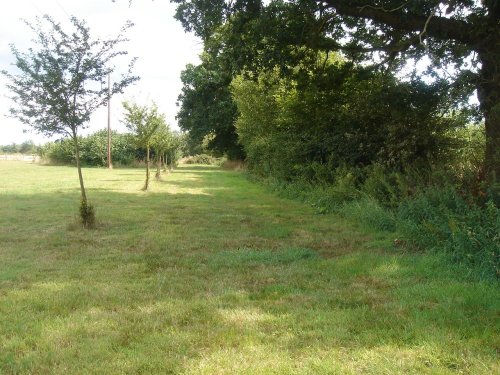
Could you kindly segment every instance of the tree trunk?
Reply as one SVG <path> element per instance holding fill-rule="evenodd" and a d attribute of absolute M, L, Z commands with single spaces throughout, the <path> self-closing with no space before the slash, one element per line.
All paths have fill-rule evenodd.
<path fill-rule="evenodd" d="M 83 202 L 87 203 L 86 191 L 85 190 L 82 172 L 81 170 L 80 159 L 80 150 L 76 130 L 73 130 L 73 139 L 75 150 L 75 154 L 76 164 L 78 172 L 80 185 L 82 200 Z"/>
<path fill-rule="evenodd" d="M 485 172 L 490 183 L 494 183 L 500 179 L 500 74 L 499 70 L 500 66 L 500 48 L 499 51 L 485 51 L 479 55 L 482 64 L 477 91 L 481 110 L 484 116 L 485 122 L 485 135 L 486 139 L 485 162 Z"/>
<path fill-rule="evenodd" d="M 167 172 L 168 161 L 168 157 L 166 152 L 163 157 L 163 168 L 164 172 Z"/>
<path fill-rule="evenodd" d="M 498 182 L 500 177 L 500 97 L 497 105 L 493 106 L 489 112 L 490 113 L 485 113 L 485 129 L 486 141 L 485 166 L 487 176 L 490 182 Z"/>
<path fill-rule="evenodd" d="M 149 163 L 150 165 L 150 149 L 149 145 L 147 145 L 146 150 L 146 179 L 145 184 L 143 189 L 144 191 L 148 190 L 149 186 L 150 172 Z"/>
<path fill-rule="evenodd" d="M 108 73 L 108 96 L 107 100 L 108 118 L 107 124 L 108 126 L 107 131 L 108 129 L 107 138 L 107 165 L 108 169 L 112 169 L 113 168 L 112 161 L 112 156 L 111 151 L 112 147 L 111 144 L 112 140 L 111 135 L 111 105 L 110 100 L 111 96 L 110 75 L 110 73 Z"/>
<path fill-rule="evenodd" d="M 174 171 L 173 170 L 174 165 L 173 164 L 174 159 L 172 155 L 168 155 L 170 156 L 169 158 L 169 162 L 168 167 L 170 172 Z"/>
<path fill-rule="evenodd" d="M 156 171 L 155 178 L 158 180 L 162 179 L 161 178 L 161 156 L 158 156 L 156 162 Z"/>
<path fill-rule="evenodd" d="M 168 155 L 166 152 L 165 155 L 163 157 L 163 171 L 165 172 L 167 171 L 168 163 Z"/>

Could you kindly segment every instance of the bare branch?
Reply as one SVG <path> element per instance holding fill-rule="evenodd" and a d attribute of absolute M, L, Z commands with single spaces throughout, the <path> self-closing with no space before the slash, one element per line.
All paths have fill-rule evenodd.
<path fill-rule="evenodd" d="M 391 9 L 385 9 L 385 7 L 383 5 L 379 7 L 377 7 L 370 5 L 364 5 L 358 8 L 362 11 L 366 8 L 370 8 L 378 10 L 381 10 L 385 12 L 394 12 L 399 10 L 405 7 L 408 3 L 408 1 L 405 2 L 399 6 Z"/>

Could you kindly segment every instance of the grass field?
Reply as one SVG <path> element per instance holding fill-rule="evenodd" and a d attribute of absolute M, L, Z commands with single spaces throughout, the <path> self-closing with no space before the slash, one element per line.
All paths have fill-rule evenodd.
<path fill-rule="evenodd" d="M 500 288 L 495 284 L 467 279 L 461 270 L 431 255 L 405 254 L 392 246 L 393 239 L 382 233 L 373 233 L 331 215 L 318 215 L 308 206 L 275 197 L 260 186 L 250 182 L 241 173 L 200 166 L 183 166 L 160 181 L 155 181 L 150 192 L 141 192 L 145 172 L 138 169 L 84 169 L 89 199 L 96 206 L 99 223 L 97 230 L 85 231 L 75 225 L 79 199 L 78 180 L 75 168 L 42 166 L 19 162 L 0 162 L 0 374 L 395 374 L 500 374 Z"/>

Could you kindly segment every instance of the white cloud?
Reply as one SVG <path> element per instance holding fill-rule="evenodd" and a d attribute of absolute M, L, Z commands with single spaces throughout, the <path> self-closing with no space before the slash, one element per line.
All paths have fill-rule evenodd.
<path fill-rule="evenodd" d="M 56 20 L 64 24 L 71 14 L 86 20 L 94 37 L 108 38 L 115 36 L 128 19 L 136 25 L 127 34 L 130 41 L 126 46 L 130 56 L 138 57 L 134 72 L 142 78 L 138 83 L 127 88 L 124 95 L 113 97 L 111 111 L 113 128 L 123 131 L 125 127 L 119 122 L 122 114 L 121 102 L 126 99 L 132 99 L 142 103 L 155 101 L 161 111 L 166 114 L 167 121 L 175 128 L 176 124 L 175 117 L 177 110 L 176 101 L 181 89 L 180 73 L 187 63 L 199 63 L 198 56 L 202 49 L 202 43 L 192 35 L 185 34 L 179 22 L 174 19 L 175 6 L 166 0 L 134 0 L 129 8 L 129 0 L 118 0 L 114 3 L 110 0 L 16 0 L 3 8 L 0 14 L 0 69 L 8 69 L 13 60 L 8 44 L 14 44 L 19 50 L 25 50 L 32 45 L 33 34 L 20 18 L 32 21 L 36 17 L 47 13 Z M 5 117 L 11 102 L 7 98 L 8 92 L 5 78 L 0 75 L 0 144 L 18 143 L 31 138 L 37 143 L 47 140 L 39 135 L 22 133 L 23 125 L 14 119 Z M 107 108 L 102 108 L 92 117 L 87 133 L 106 127 L 107 121 Z"/>

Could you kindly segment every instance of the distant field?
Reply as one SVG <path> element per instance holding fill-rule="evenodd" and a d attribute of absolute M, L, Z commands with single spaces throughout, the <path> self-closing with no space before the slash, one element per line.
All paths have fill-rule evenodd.
<path fill-rule="evenodd" d="M 40 157 L 37 155 L 31 154 L 33 155 L 21 154 L 6 154 L 0 153 L 0 161 L 27 161 L 25 162 L 39 161 Z"/>
<path fill-rule="evenodd" d="M 97 230 L 85 231 L 76 226 L 79 192 L 76 168 L 52 167 L 13 161 L 0 161 L 0 374 L 328 374 L 500 374 L 500 289 L 497 285 L 465 279 L 459 268 L 453 268 L 433 255 L 405 254 L 394 248 L 388 234 L 371 232 L 331 215 L 317 215 L 310 207 L 274 196 L 239 173 L 201 166 L 183 166 L 160 181 L 155 181 L 150 192 L 141 192 L 145 171 L 138 169 L 84 169 L 89 199 L 96 207 L 99 224 Z"/>

